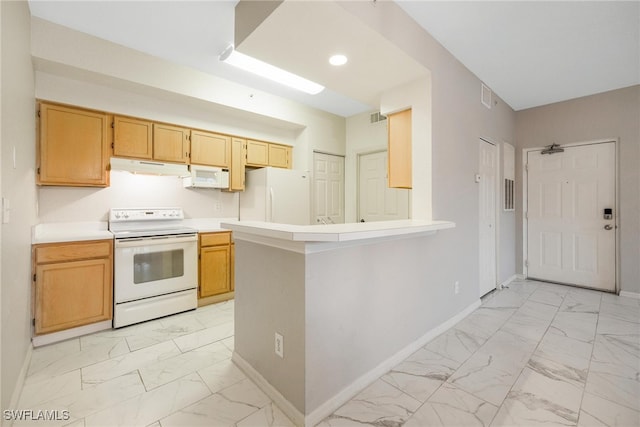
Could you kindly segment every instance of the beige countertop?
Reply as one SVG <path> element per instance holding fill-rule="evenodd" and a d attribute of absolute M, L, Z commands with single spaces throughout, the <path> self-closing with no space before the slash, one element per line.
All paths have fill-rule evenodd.
<path fill-rule="evenodd" d="M 69 222 L 43 223 L 35 225 L 32 229 L 32 244 L 52 243 L 77 241 L 96 240 L 113 239 L 113 235 L 108 229 L 108 221 L 87 221 L 85 222 Z M 230 221 L 235 221 L 237 218 L 191 218 L 184 220 L 184 225 L 195 229 L 199 232 L 212 232 L 229 231 L 221 227 L 221 222 Z"/>
<path fill-rule="evenodd" d="M 251 235 L 284 241 L 314 243 L 341 242 L 353 242 L 373 239 L 432 232 L 455 227 L 455 223 L 448 221 L 416 220 L 396 220 L 375 222 L 316 225 L 293 225 L 254 221 L 232 221 L 222 222 L 222 226 L 233 231 L 235 236 L 239 236 L 239 232 L 247 236 Z"/>

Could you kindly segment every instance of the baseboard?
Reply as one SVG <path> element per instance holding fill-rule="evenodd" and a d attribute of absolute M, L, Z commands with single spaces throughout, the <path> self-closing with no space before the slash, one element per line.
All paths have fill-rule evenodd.
<path fill-rule="evenodd" d="M 236 352 L 234 351 L 232 355 L 232 361 L 275 403 L 291 420 L 296 426 L 303 426 L 305 422 L 304 414 L 301 412 L 292 404 L 256 370 Z"/>
<path fill-rule="evenodd" d="M 33 345 L 29 344 L 25 358 L 22 366 L 10 401 L 9 408 L 4 409 L 14 410 L 18 409 L 18 405 L 24 385 L 28 371 L 29 366 L 31 361 L 33 349 Z M 13 419 L 9 420 L 4 420 L 4 416 L 3 418 L 4 422 L 2 424 L 3 427 L 11 427 L 13 424 Z"/>
<path fill-rule="evenodd" d="M 515 276 L 517 280 L 526 280 L 526 276 L 523 274 L 516 274 Z"/>
<path fill-rule="evenodd" d="M 619 296 L 624 297 L 638 299 L 640 299 L 640 293 L 635 292 L 623 291 L 621 290 L 619 294 Z"/>
<path fill-rule="evenodd" d="M 481 305 L 481 301 L 477 300 L 462 311 L 429 331 L 417 340 L 413 342 L 368 372 L 357 379 L 306 416 L 297 409 L 258 372 L 234 350 L 232 359 L 245 374 L 256 383 L 259 388 L 272 399 L 281 410 L 298 426 L 315 426 L 355 396 L 364 389 L 430 341 L 456 324 L 471 313 Z"/>
<path fill-rule="evenodd" d="M 507 286 L 512 282 L 517 279 L 518 279 L 518 275 L 514 274 L 506 280 L 499 284 L 498 289 L 501 289 Z"/>

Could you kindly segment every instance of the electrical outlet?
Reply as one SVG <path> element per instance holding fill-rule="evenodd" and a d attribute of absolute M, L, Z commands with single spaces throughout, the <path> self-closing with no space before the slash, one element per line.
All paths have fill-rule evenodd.
<path fill-rule="evenodd" d="M 459 294 L 459 281 L 456 281 L 454 285 L 454 292 L 455 294 Z"/>
<path fill-rule="evenodd" d="M 221 212 L 222 210 L 222 203 L 220 201 L 216 201 L 215 203 L 215 207 L 214 207 L 216 211 Z"/>
<path fill-rule="evenodd" d="M 275 335 L 275 352 L 279 357 L 284 358 L 284 340 L 282 335 L 276 332 Z"/>

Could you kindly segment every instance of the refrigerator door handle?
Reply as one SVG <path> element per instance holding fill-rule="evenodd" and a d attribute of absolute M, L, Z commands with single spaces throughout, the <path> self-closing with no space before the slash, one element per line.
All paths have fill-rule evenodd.
<path fill-rule="evenodd" d="M 267 222 L 272 222 L 273 220 L 274 199 L 274 192 L 273 187 L 270 187 L 269 190 L 270 203 L 269 210 L 269 214 L 267 220 Z"/>

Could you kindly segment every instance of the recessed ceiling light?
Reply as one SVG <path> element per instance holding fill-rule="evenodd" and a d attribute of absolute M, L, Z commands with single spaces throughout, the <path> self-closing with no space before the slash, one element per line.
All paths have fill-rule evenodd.
<path fill-rule="evenodd" d="M 343 65 L 347 63 L 348 59 L 345 55 L 339 54 L 338 54 L 331 56 L 329 59 L 330 64 L 335 66 L 339 66 Z"/>

